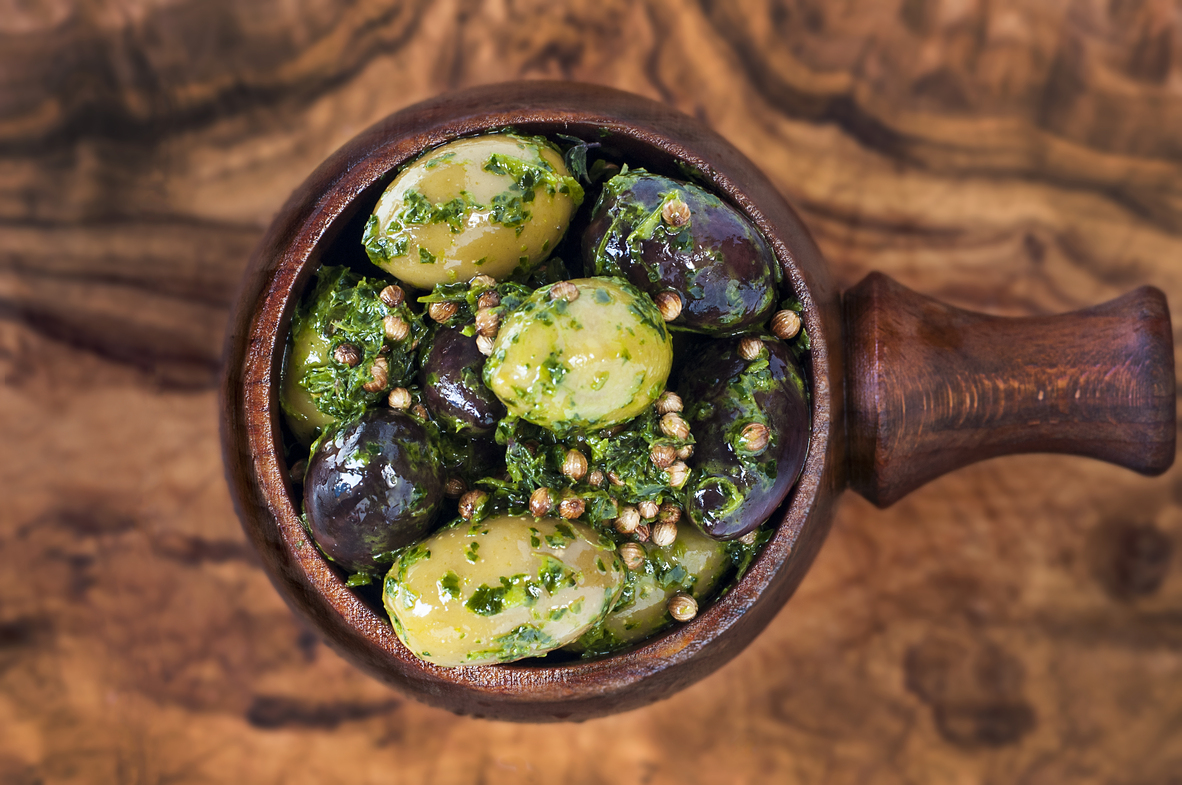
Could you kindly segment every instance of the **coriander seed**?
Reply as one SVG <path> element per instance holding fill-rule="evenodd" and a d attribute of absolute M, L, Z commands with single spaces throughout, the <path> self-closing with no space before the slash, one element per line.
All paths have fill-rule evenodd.
<path fill-rule="evenodd" d="M 496 281 L 493 277 L 486 274 L 479 274 L 470 280 L 470 288 L 482 288 L 486 289 L 494 287 L 496 285 Z"/>
<path fill-rule="evenodd" d="M 664 222 L 674 227 L 681 227 L 688 223 L 690 218 L 690 207 L 677 196 L 665 203 L 662 209 L 661 215 Z"/>
<path fill-rule="evenodd" d="M 678 459 L 685 460 L 693 456 L 694 450 L 694 446 L 690 444 L 678 449 L 676 455 Z"/>
<path fill-rule="evenodd" d="M 751 423 L 744 427 L 739 436 L 738 443 L 740 450 L 750 454 L 758 454 L 764 451 L 768 444 L 770 435 L 768 427 L 760 423 Z"/>
<path fill-rule="evenodd" d="M 744 360 L 753 361 L 764 355 L 765 350 L 763 342 L 760 338 L 753 336 L 746 336 L 740 340 L 738 348 L 738 353 Z"/>
<path fill-rule="evenodd" d="M 698 609 L 698 605 L 695 599 L 689 595 L 683 592 L 678 592 L 672 596 L 668 602 L 667 607 L 671 616 L 676 620 L 680 622 L 687 622 L 693 619 L 697 615 Z"/>
<path fill-rule="evenodd" d="M 349 343 L 341 343 L 333 352 L 333 358 L 339 363 L 348 367 L 354 367 L 362 360 L 362 355 L 357 346 Z"/>
<path fill-rule="evenodd" d="M 488 291 L 482 293 L 477 300 L 477 305 L 478 309 L 487 309 L 495 307 L 500 304 L 500 295 L 495 291 Z"/>
<path fill-rule="evenodd" d="M 405 298 L 405 294 L 403 289 L 397 285 L 391 284 L 383 288 L 379 294 L 379 299 L 390 308 L 395 308 L 401 304 Z"/>
<path fill-rule="evenodd" d="M 682 461 L 678 460 L 673 463 L 665 470 L 667 475 L 670 487 L 675 489 L 679 489 L 683 487 L 688 479 L 690 471 L 687 465 Z"/>
<path fill-rule="evenodd" d="M 308 463 L 307 459 L 301 458 L 293 463 L 289 468 L 289 477 L 293 484 L 303 484 L 307 469 Z"/>
<path fill-rule="evenodd" d="M 673 544 L 677 537 L 678 531 L 676 523 L 668 522 L 659 522 L 651 529 L 651 540 L 653 544 L 663 548 Z"/>
<path fill-rule="evenodd" d="M 443 323 L 452 318 L 458 311 L 458 307 L 455 303 L 449 302 L 432 302 L 428 307 L 428 315 L 436 322 Z"/>
<path fill-rule="evenodd" d="M 614 523 L 615 530 L 621 534 L 630 534 L 635 532 L 641 521 L 639 512 L 635 506 L 629 505 L 621 509 Z"/>
<path fill-rule="evenodd" d="M 371 368 L 371 380 L 367 382 L 363 385 L 363 389 L 367 392 L 378 392 L 385 389 L 389 383 L 389 365 L 388 360 L 384 357 L 379 357 L 373 361 Z"/>
<path fill-rule="evenodd" d="M 597 469 L 588 474 L 587 480 L 589 484 L 596 488 L 600 488 L 605 482 L 605 475 L 601 470 Z"/>
<path fill-rule="evenodd" d="M 445 496 L 449 498 L 458 498 L 464 494 L 467 490 L 466 482 L 462 478 L 454 476 L 449 478 L 446 482 L 444 489 Z"/>
<path fill-rule="evenodd" d="M 658 398 L 655 405 L 656 410 L 658 414 L 665 415 L 671 413 L 677 413 L 683 411 L 683 402 L 679 395 L 666 389 Z"/>
<path fill-rule="evenodd" d="M 389 315 L 383 318 L 383 331 L 386 338 L 395 342 L 404 340 L 410 333 L 410 325 L 400 317 L 396 315 Z"/>
<path fill-rule="evenodd" d="M 638 511 L 641 517 L 647 520 L 655 518 L 658 515 L 659 507 L 655 501 L 647 500 L 639 503 L 637 506 Z"/>
<path fill-rule="evenodd" d="M 743 535 L 739 538 L 739 542 L 749 546 L 755 544 L 757 534 L 758 530 L 754 530 Z"/>
<path fill-rule="evenodd" d="M 774 335 L 782 340 L 789 340 L 793 338 L 800 332 L 801 326 L 801 320 L 799 315 L 795 311 L 789 310 L 780 310 L 772 317 L 771 324 L 771 329 Z"/>
<path fill-rule="evenodd" d="M 582 479 L 588 471 L 588 463 L 586 457 L 579 451 L 575 449 L 571 449 L 565 454 L 561 469 L 562 473 L 566 476 L 576 481 Z"/>
<path fill-rule="evenodd" d="M 559 515 L 565 519 L 577 519 L 585 512 L 585 503 L 583 499 L 575 496 L 565 497 L 559 504 L 558 509 Z"/>
<path fill-rule="evenodd" d="M 674 460 L 676 456 L 676 449 L 669 445 L 658 444 L 652 446 L 650 453 L 650 458 L 653 464 L 659 468 L 663 469 L 668 467 Z"/>
<path fill-rule="evenodd" d="M 488 500 L 489 495 L 483 491 L 477 490 L 472 490 L 463 494 L 459 500 L 459 515 L 466 520 L 471 520 L 483 507 Z"/>
<path fill-rule="evenodd" d="M 476 344 L 478 349 L 483 355 L 488 356 L 492 354 L 494 346 L 494 340 L 488 336 L 478 335 L 476 339 Z"/>
<path fill-rule="evenodd" d="M 403 387 L 396 387 L 390 391 L 387 401 L 391 408 L 399 410 L 405 410 L 411 405 L 412 397 L 409 391 Z"/>
<path fill-rule="evenodd" d="M 492 338 L 496 336 L 499 328 L 500 317 L 496 312 L 488 309 L 480 309 L 475 315 L 475 324 L 478 334 L 485 337 Z"/>
<path fill-rule="evenodd" d="M 534 516 L 539 518 L 544 517 L 549 514 L 553 506 L 551 493 L 549 488 L 541 487 L 533 491 L 529 499 L 529 507 L 530 511 Z"/>
<path fill-rule="evenodd" d="M 676 319 L 680 314 L 682 310 L 682 302 L 680 296 L 674 292 L 662 292 L 655 297 L 654 300 L 663 318 L 666 322 L 670 322 Z"/>
<path fill-rule="evenodd" d="M 662 416 L 659 422 L 660 429 L 665 435 L 678 440 L 684 440 L 689 437 L 690 431 L 688 424 L 678 413 L 671 412 Z"/>
<path fill-rule="evenodd" d="M 630 542 L 619 545 L 618 551 L 626 567 L 631 571 L 635 571 L 642 567 L 646 559 L 646 554 L 644 548 L 635 543 Z"/>
<path fill-rule="evenodd" d="M 637 542 L 643 543 L 649 541 L 651 529 L 649 523 L 641 522 L 633 533 L 633 535 L 636 539 Z"/>
<path fill-rule="evenodd" d="M 549 295 L 552 300 L 563 300 L 567 302 L 572 302 L 579 298 L 579 290 L 577 286 L 567 281 L 561 281 L 552 285 Z"/>
<path fill-rule="evenodd" d="M 682 511 L 680 507 L 672 502 L 666 502 L 660 506 L 658 520 L 663 523 L 671 523 L 676 524 L 680 519 L 682 515 Z"/>

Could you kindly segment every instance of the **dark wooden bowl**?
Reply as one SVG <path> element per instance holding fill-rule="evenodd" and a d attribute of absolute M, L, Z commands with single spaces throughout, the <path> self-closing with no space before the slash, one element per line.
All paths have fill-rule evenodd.
<path fill-rule="evenodd" d="M 656 701 L 704 677 L 736 655 L 765 627 L 798 585 L 828 531 L 837 497 L 849 484 L 882 507 L 940 474 L 979 459 L 1016 452 L 1051 451 L 1089 455 L 1152 474 L 1166 470 L 1174 457 L 1175 411 L 1172 335 L 1164 294 L 1147 286 L 1103 306 L 1058 317 L 1007 319 L 963 312 L 916 294 L 875 273 L 845 295 L 845 304 L 814 242 L 800 220 L 756 165 L 699 122 L 647 99 L 597 86 L 527 81 L 475 88 L 430 100 L 396 113 L 356 137 L 321 165 L 285 203 L 250 262 L 228 333 L 221 401 L 226 475 L 243 525 L 282 597 L 346 658 L 379 679 L 424 702 L 472 716 L 529 721 L 578 720 L 627 710 Z M 283 452 L 277 382 L 293 309 L 315 270 L 338 239 L 355 233 L 398 167 L 425 149 L 449 140 L 507 126 L 536 135 L 568 134 L 611 143 L 634 164 L 669 173 L 686 164 L 753 221 L 769 239 L 789 282 L 804 304 L 804 323 L 811 339 L 812 438 L 801 480 L 776 514 L 777 531 L 742 581 L 693 620 L 634 649 L 598 661 L 444 668 L 422 662 L 402 646 L 381 610 L 345 586 L 342 573 L 323 558 L 302 528 Z"/>

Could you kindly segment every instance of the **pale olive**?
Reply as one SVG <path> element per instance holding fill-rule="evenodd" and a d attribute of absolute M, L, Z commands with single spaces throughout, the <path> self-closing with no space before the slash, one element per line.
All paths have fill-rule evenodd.
<path fill-rule="evenodd" d="M 404 551 L 390 569 L 383 586 L 383 601 L 399 638 L 417 657 L 441 666 L 461 666 L 489 664 L 539 656 L 572 642 L 605 616 L 618 599 L 627 573 L 610 540 L 583 523 L 547 518 L 501 516 L 445 529 Z"/>
<path fill-rule="evenodd" d="M 503 322 L 484 370 L 484 381 L 512 414 L 555 431 L 609 427 L 637 416 L 662 393 L 672 365 L 672 340 L 659 311 L 649 297 L 620 278 L 588 278 L 563 282 L 540 288 Z"/>
<path fill-rule="evenodd" d="M 617 605 L 607 616 L 601 626 L 567 648 L 572 651 L 602 654 L 643 640 L 670 625 L 672 620 L 667 608 L 669 599 L 679 592 L 687 593 L 701 603 L 713 595 L 731 565 L 726 544 L 709 538 L 690 525 L 680 525 L 676 540 L 670 546 L 660 547 L 650 542 L 640 545 L 646 553 L 645 563 L 631 573 L 625 589 Z"/>
<path fill-rule="evenodd" d="M 336 417 L 318 409 L 311 394 L 300 382 L 307 368 L 326 366 L 332 361 L 330 342 L 310 323 L 305 323 L 293 331 L 284 360 L 281 400 L 286 420 L 293 433 L 302 444 L 310 444 L 319 432 L 338 421 Z"/>
<path fill-rule="evenodd" d="M 564 164 L 561 152 L 545 139 L 508 134 L 494 134 L 455 141 L 431 150 L 399 174 L 383 193 L 367 225 L 362 241 L 372 262 L 407 283 L 427 290 L 440 283 L 464 282 L 482 273 L 502 281 L 519 268 L 529 270 L 545 259 L 564 234 L 584 192 Z"/>

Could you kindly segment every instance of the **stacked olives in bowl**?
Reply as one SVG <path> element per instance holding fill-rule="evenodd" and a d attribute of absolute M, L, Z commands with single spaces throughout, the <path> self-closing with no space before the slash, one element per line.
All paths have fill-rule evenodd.
<path fill-rule="evenodd" d="M 303 519 L 315 544 L 359 592 L 377 592 L 400 639 L 414 655 L 441 666 L 476 666 L 547 656 L 553 660 L 600 657 L 634 645 L 694 615 L 741 576 L 771 534 L 765 524 L 798 480 L 808 446 L 811 413 L 802 360 L 809 347 L 796 302 L 765 239 L 740 212 L 696 184 L 635 168 L 613 151 L 574 138 L 547 139 L 506 131 L 449 142 L 426 152 L 394 175 L 357 237 L 367 261 L 326 258 L 292 320 L 280 391 L 294 480 L 303 486 Z"/>

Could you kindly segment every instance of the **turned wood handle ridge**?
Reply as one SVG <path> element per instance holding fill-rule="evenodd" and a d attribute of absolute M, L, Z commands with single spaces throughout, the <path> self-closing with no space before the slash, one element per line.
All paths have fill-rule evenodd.
<path fill-rule="evenodd" d="M 847 362 L 847 424 L 850 486 L 882 508 L 936 477 L 979 460 L 1002 455 L 1035 452 L 1067 453 L 1097 458 L 1147 474 L 1159 474 L 1171 466 L 1175 453 L 1176 409 L 1172 330 L 1165 295 L 1155 287 L 1142 287 L 1105 304 L 1062 315 L 1012 318 L 985 315 L 957 309 L 916 293 L 880 273 L 872 273 L 844 295 Z"/>

